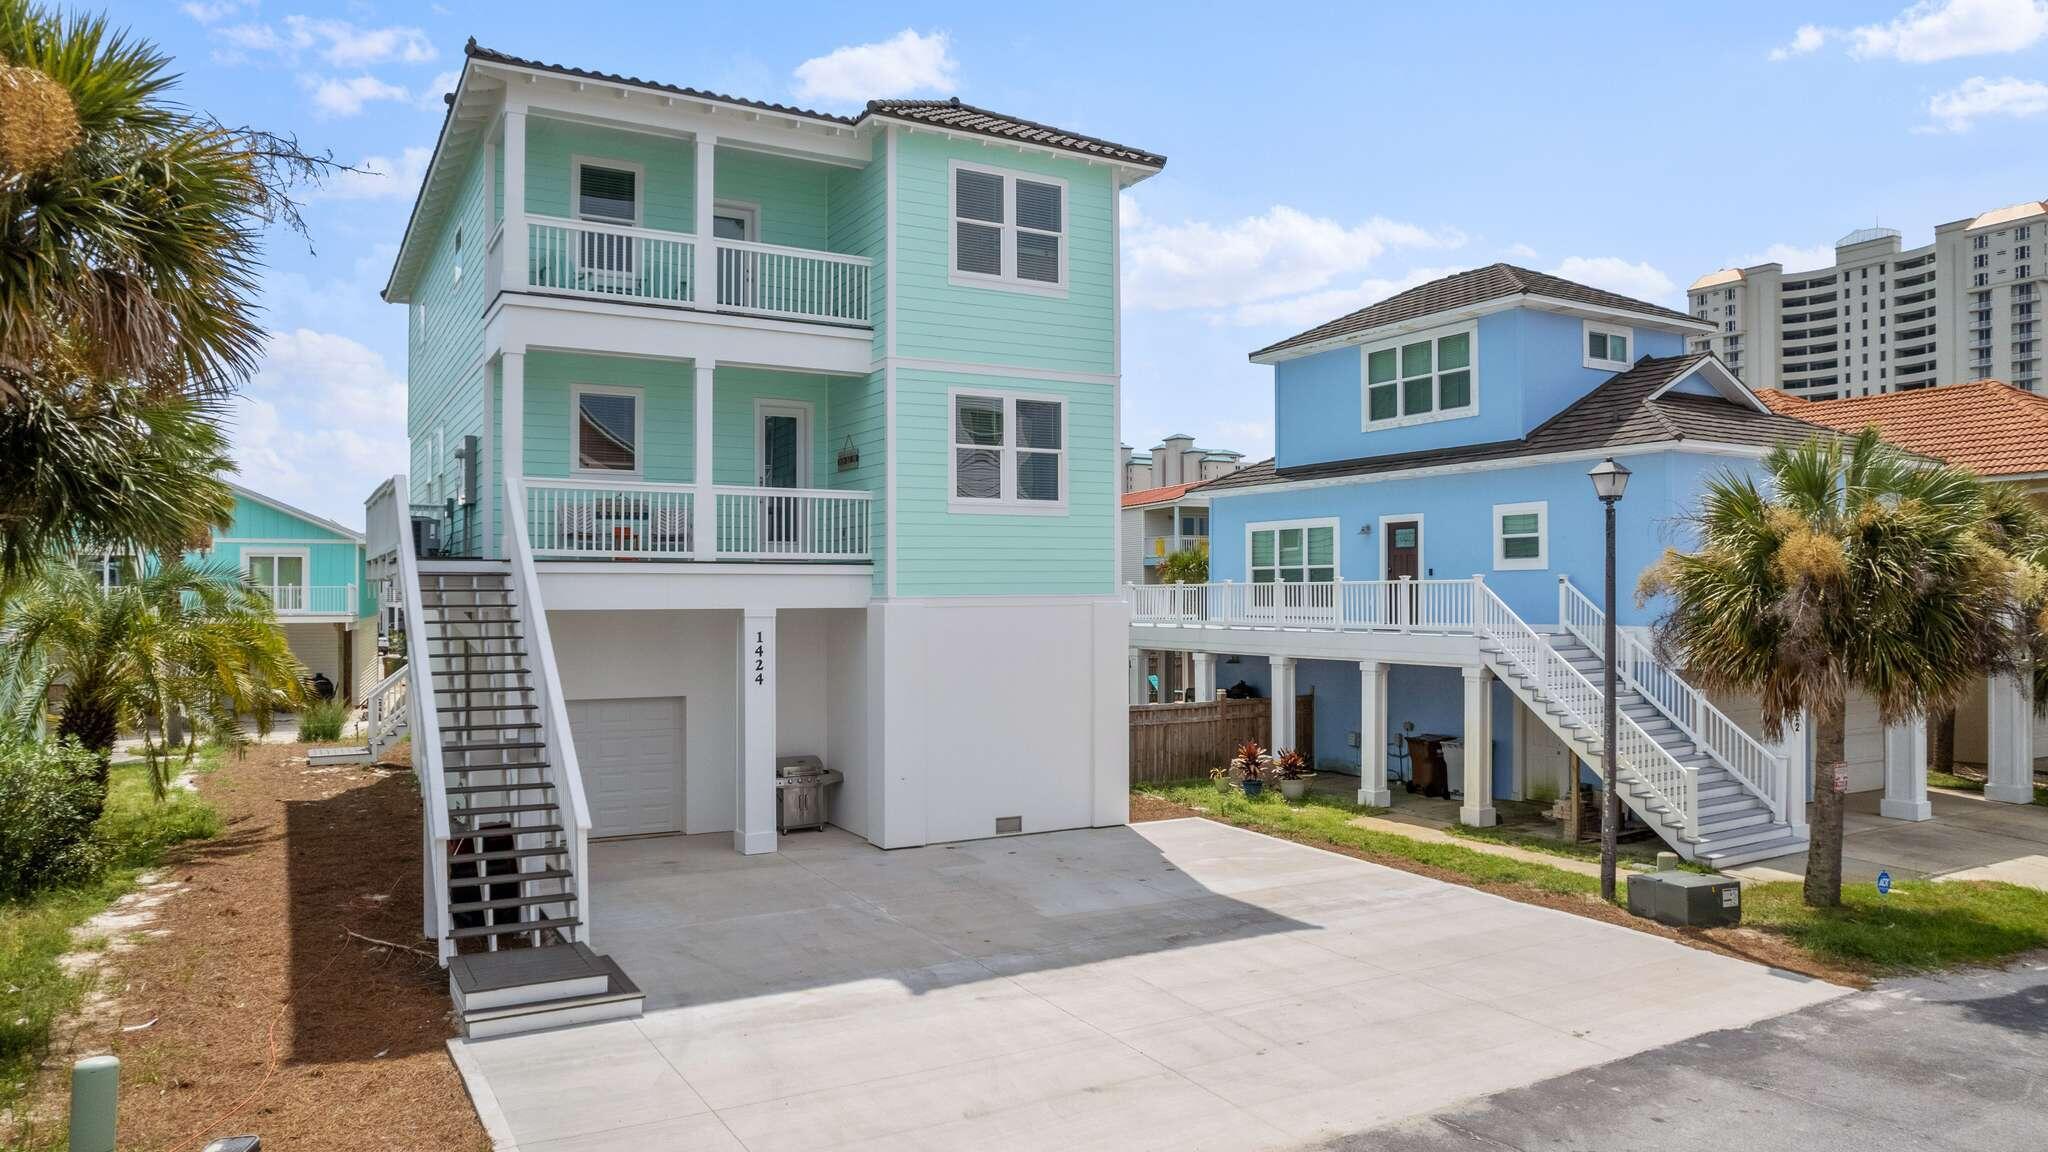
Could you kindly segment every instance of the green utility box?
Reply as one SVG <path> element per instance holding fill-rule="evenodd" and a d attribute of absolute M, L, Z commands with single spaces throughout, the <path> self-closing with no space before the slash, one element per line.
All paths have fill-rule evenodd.
<path fill-rule="evenodd" d="M 1631 876 L 1627 888 L 1627 905 L 1631 913 L 1668 925 L 1682 927 L 1725 927 L 1739 924 L 1741 917 L 1741 893 L 1739 883 L 1733 878 L 1673 870 Z"/>

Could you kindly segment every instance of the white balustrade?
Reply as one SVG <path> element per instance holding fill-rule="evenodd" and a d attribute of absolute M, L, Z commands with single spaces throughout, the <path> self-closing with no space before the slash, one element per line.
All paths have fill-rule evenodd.
<path fill-rule="evenodd" d="M 715 303 L 721 308 L 799 319 L 867 325 L 868 321 L 868 290 L 871 262 L 865 257 L 733 240 L 718 239 L 713 242 L 716 250 Z"/>
<path fill-rule="evenodd" d="M 872 501 L 866 491 L 737 487 L 714 488 L 717 521 L 716 554 L 720 559 L 865 561 L 871 558 L 870 526 Z"/>
<path fill-rule="evenodd" d="M 536 557 L 632 557 L 656 559 L 687 559 L 691 553 L 694 520 L 693 491 L 691 486 L 640 482 L 529 478 L 522 483 L 525 527 Z"/>
<path fill-rule="evenodd" d="M 1473 580 L 1451 579 L 1318 582 L 1131 585 L 1129 591 L 1136 623 L 1230 627 L 1276 627 L 1316 630 L 1469 633 L 1473 630 Z"/>
<path fill-rule="evenodd" d="M 538 289 L 661 304 L 690 304 L 695 298 L 695 239 L 687 235 L 583 221 L 528 218 L 528 286 Z"/>

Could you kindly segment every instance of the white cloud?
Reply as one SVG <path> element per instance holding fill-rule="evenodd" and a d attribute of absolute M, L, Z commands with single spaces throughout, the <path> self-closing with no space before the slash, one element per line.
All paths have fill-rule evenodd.
<path fill-rule="evenodd" d="M 1811 54 L 1821 48 L 1830 35 L 1829 31 L 1815 25 L 1804 25 L 1797 29 L 1792 40 L 1787 44 L 1773 49 L 1769 55 L 1770 60 L 1781 61 L 1793 57 Z"/>
<path fill-rule="evenodd" d="M 370 485 L 407 467 L 408 451 L 405 429 L 405 385 L 378 353 L 347 337 L 303 328 L 274 334 L 259 371 L 237 403 L 232 438 L 242 484 L 345 523 L 361 524 L 361 503 Z"/>
<path fill-rule="evenodd" d="M 426 147 L 407 147 L 397 160 L 381 155 L 367 156 L 352 166 L 353 171 L 339 173 L 315 193 L 317 198 L 340 200 L 403 200 L 412 198 L 418 190 L 431 156 L 431 149 Z"/>
<path fill-rule="evenodd" d="M 379 101 L 405 102 L 411 99 L 405 89 L 368 74 L 344 78 L 307 76 L 301 78 L 301 84 L 312 92 L 316 109 L 324 117 L 350 117 L 361 113 L 366 104 Z"/>
<path fill-rule="evenodd" d="M 1742 255 L 1734 259 L 1732 266 L 1740 268 L 1767 263 L 1779 263 L 1790 271 L 1805 271 L 1831 266 L 1836 258 L 1833 246 L 1824 244 L 1804 247 L 1781 242 L 1772 244 L 1763 250 Z"/>
<path fill-rule="evenodd" d="M 923 35 L 910 28 L 886 41 L 841 47 L 827 54 L 804 61 L 794 71 L 798 99 L 835 104 L 855 103 L 869 99 L 944 92 L 957 88 L 957 63 L 951 55 L 949 37 L 944 31 Z"/>
<path fill-rule="evenodd" d="M 457 71 L 445 71 L 435 75 L 419 93 L 418 102 L 421 108 L 438 114 L 442 112 L 446 106 L 443 99 L 444 95 L 453 92 L 459 83 L 461 74 Z"/>
<path fill-rule="evenodd" d="M 2009 77 L 1993 80 L 1982 77 L 1971 77 L 1954 88 L 1937 94 L 1929 100 L 1928 112 L 1933 122 L 1925 131 L 1963 132 L 1970 129 L 1978 119 L 1993 117 L 2030 118 L 2048 113 L 2048 84 Z"/>
<path fill-rule="evenodd" d="M 436 51 L 425 31 L 412 26 L 361 27 L 342 20 L 291 15 L 278 24 L 248 23 L 223 28 L 216 34 L 227 50 L 214 54 L 221 62 L 239 62 L 253 55 L 270 56 L 278 63 L 293 64 L 310 52 L 335 67 L 356 68 L 379 63 L 421 63 L 435 59 Z"/>
<path fill-rule="evenodd" d="M 201 24 L 212 24 L 256 7 L 256 0 L 189 0 L 180 6 L 182 11 L 191 18 Z"/>
<path fill-rule="evenodd" d="M 1632 262 L 1620 257 L 1574 257 L 1567 258 L 1551 271 L 1554 275 L 1638 299 L 1653 302 L 1672 299 L 1676 292 L 1676 285 L 1666 274 L 1646 262 Z"/>
<path fill-rule="evenodd" d="M 1888 22 L 1845 29 L 1802 25 L 1789 43 L 1771 50 L 1770 59 L 1781 60 L 1811 54 L 1830 42 L 1847 42 L 1850 56 L 1859 59 L 1893 59 L 1910 63 L 1927 63 L 1969 56 L 2016 53 L 2027 49 L 2048 35 L 2048 0 L 1920 0 Z"/>
<path fill-rule="evenodd" d="M 1327 301 L 1373 291 L 1378 281 L 1325 293 L 1338 280 L 1363 273 L 1390 249 L 1453 249 L 1466 241 L 1456 230 L 1433 231 L 1417 225 L 1375 217 L 1351 226 L 1278 204 L 1262 214 L 1220 224 L 1195 220 L 1174 225 L 1154 224 L 1140 211 L 1135 228 L 1126 215 L 1125 246 L 1127 274 L 1124 301 L 1134 309 L 1222 311 L 1235 323 L 1275 322 L 1289 311 L 1284 299 L 1313 295 Z"/>
<path fill-rule="evenodd" d="M 1507 260 L 1525 262 L 1533 261 L 1538 255 L 1537 250 L 1525 243 L 1517 242 L 1504 249 L 1502 254 Z"/>
<path fill-rule="evenodd" d="M 1300 330 L 1315 326 L 1365 307 L 1413 287 L 1463 269 L 1450 267 L 1424 267 L 1412 269 L 1395 278 L 1367 278 L 1350 287 L 1335 288 L 1279 299 L 1241 304 L 1218 318 L 1218 322 L 1247 327 L 1274 325 Z"/>

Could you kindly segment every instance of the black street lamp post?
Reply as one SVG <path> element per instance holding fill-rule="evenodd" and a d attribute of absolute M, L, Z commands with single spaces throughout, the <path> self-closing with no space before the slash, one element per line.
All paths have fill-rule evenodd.
<path fill-rule="evenodd" d="M 1603 772 L 1605 780 L 1601 822 L 1601 897 L 1610 903 L 1616 901 L 1618 836 L 1621 817 L 1616 749 L 1618 721 L 1616 647 L 1616 504 L 1624 495 L 1631 472 L 1609 456 L 1588 472 L 1598 497 L 1604 506 L 1605 528 L 1604 619 L 1602 643 L 1603 671 Z"/>

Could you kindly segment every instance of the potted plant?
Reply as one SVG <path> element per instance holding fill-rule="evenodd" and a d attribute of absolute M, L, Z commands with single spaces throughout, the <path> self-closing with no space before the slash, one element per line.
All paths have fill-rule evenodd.
<path fill-rule="evenodd" d="M 1249 741 L 1239 747 L 1237 754 L 1230 763 L 1230 772 L 1247 798 L 1258 798 L 1262 793 L 1265 779 L 1272 772 L 1273 758 L 1256 741 Z"/>
<path fill-rule="evenodd" d="M 1272 774 L 1279 782 L 1281 792 L 1286 801 L 1297 802 L 1304 797 L 1310 780 L 1316 775 L 1304 757 L 1294 749 L 1276 750 L 1272 758 L 1273 764 Z"/>

